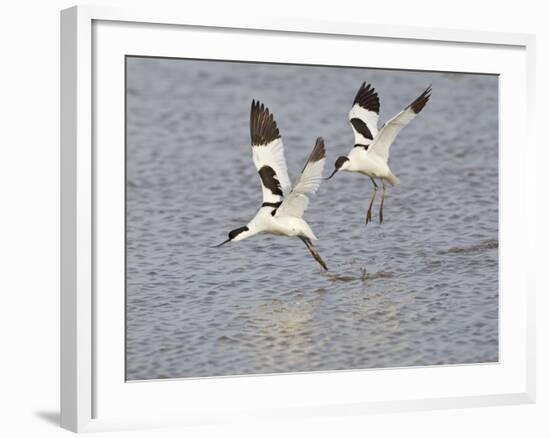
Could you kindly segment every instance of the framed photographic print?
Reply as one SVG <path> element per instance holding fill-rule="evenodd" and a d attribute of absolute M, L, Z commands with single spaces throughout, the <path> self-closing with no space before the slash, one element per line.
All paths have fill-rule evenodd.
<path fill-rule="evenodd" d="M 533 288 L 529 276 L 534 233 L 532 160 L 533 36 L 508 34 L 232 17 L 221 18 L 92 7 L 75 7 L 62 11 L 62 426 L 75 431 L 208 423 L 243 418 L 293 417 L 532 402 L 534 398 Z"/>

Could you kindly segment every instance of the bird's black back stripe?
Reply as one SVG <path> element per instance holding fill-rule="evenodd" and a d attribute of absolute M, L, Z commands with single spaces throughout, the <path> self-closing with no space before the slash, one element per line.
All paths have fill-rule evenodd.
<path fill-rule="evenodd" d="M 280 137 L 280 134 L 272 113 L 271 115 L 268 108 L 258 101 L 253 100 L 251 105 L 250 120 L 250 126 L 251 144 L 255 146 L 266 145 Z"/>
<path fill-rule="evenodd" d="M 353 104 L 357 104 L 366 109 L 367 110 L 372 111 L 378 114 L 380 107 L 380 103 L 378 95 L 374 88 L 371 88 L 371 84 L 365 85 L 367 82 L 363 82 L 355 97 Z"/>
<path fill-rule="evenodd" d="M 370 140 L 374 139 L 373 138 L 372 134 L 366 124 L 361 119 L 357 118 L 351 118 L 350 122 L 355 130 L 359 133 L 365 138 Z"/>
<path fill-rule="evenodd" d="M 417 114 L 424 108 L 430 97 L 431 90 L 431 86 L 429 86 L 417 99 L 411 103 L 410 107 L 416 115 Z"/>
<path fill-rule="evenodd" d="M 362 147 L 366 149 L 364 150 L 368 150 L 369 146 L 369 145 L 360 144 L 356 144 L 352 147 L 356 148 L 354 147 Z"/>
<path fill-rule="evenodd" d="M 279 208 L 282 203 L 282 201 L 278 202 L 263 202 L 261 206 L 262 207 L 268 207 Z"/>
<path fill-rule="evenodd" d="M 261 206 L 262 207 L 271 207 L 274 209 L 271 211 L 271 215 L 274 217 L 278 209 L 282 203 L 282 201 L 279 202 L 263 202 Z"/>
<path fill-rule="evenodd" d="M 262 181 L 263 186 L 270 190 L 273 195 L 283 196 L 280 183 L 274 170 L 270 166 L 264 165 L 258 172 Z"/>

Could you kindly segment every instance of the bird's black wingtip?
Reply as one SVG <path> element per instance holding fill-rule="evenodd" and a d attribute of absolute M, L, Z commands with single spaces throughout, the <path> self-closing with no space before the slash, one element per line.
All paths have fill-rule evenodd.
<path fill-rule="evenodd" d="M 315 145 L 302 170 L 302 173 L 309 163 L 314 163 L 323 159 L 326 157 L 326 153 L 324 141 L 323 137 L 317 137 Z"/>
<path fill-rule="evenodd" d="M 259 101 L 260 100 L 252 100 L 250 115 L 250 126 L 251 144 L 254 146 L 266 145 L 278 138 L 280 138 L 280 134 L 272 113 L 270 113 L 269 108 Z"/>
<path fill-rule="evenodd" d="M 425 106 L 429 100 L 431 96 L 432 88 L 431 83 L 422 94 L 411 103 L 410 107 L 415 114 L 418 114 Z"/>
<path fill-rule="evenodd" d="M 316 139 L 315 147 L 319 147 L 324 149 L 325 145 L 324 138 L 320 136 Z"/>
<path fill-rule="evenodd" d="M 308 161 L 311 162 L 315 162 L 325 158 L 326 154 L 325 145 L 323 137 L 317 137 L 315 145 L 313 151 Z"/>
<path fill-rule="evenodd" d="M 369 83 L 368 85 L 365 80 L 361 85 L 354 99 L 353 104 L 354 105 L 356 104 L 369 111 L 372 111 L 378 114 L 380 109 L 380 103 L 378 95 L 374 87 Z"/>

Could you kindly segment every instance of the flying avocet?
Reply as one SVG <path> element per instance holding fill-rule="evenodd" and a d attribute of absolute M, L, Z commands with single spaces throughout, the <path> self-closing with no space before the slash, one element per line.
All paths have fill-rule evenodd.
<path fill-rule="evenodd" d="M 266 233 L 300 238 L 304 243 L 315 260 L 321 265 L 323 269 L 328 270 L 327 266 L 314 246 L 311 241 L 317 239 L 307 222 L 302 218 L 309 202 L 307 194 L 316 192 L 322 180 L 322 173 L 326 159 L 324 142 L 321 137 L 317 138 L 316 143 L 306 163 L 298 180 L 292 189 L 290 181 L 288 176 L 283 144 L 278 128 L 273 116 L 263 104 L 254 100 L 251 105 L 250 128 L 253 161 L 260 176 L 263 195 L 263 203 L 255 216 L 247 225 L 235 229 L 229 232 L 228 239 L 216 246 L 216 248 L 229 242 L 236 242 L 260 233 Z"/>
<path fill-rule="evenodd" d="M 387 182 L 392 186 L 398 186 L 400 181 L 392 172 L 388 165 L 390 147 L 401 129 L 412 121 L 424 107 L 430 98 L 431 86 L 427 88 L 424 92 L 402 111 L 385 123 L 383 127 L 378 131 L 379 110 L 380 106 L 379 98 L 375 89 L 363 82 L 356 95 L 351 109 L 349 113 L 349 119 L 355 138 L 355 144 L 347 157 L 341 156 L 335 161 L 335 169 L 327 179 L 329 179 L 340 171 L 348 171 L 362 173 L 370 178 L 374 187 L 374 191 L 370 201 L 366 217 L 367 225 L 371 220 L 371 213 L 373 204 L 378 188 L 375 179 L 382 180 L 382 191 L 379 215 L 379 222 L 383 222 L 383 206 L 386 187 L 385 182 Z"/>

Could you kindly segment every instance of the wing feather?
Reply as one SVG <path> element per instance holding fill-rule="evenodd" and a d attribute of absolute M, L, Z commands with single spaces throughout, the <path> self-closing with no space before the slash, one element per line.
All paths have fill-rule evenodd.
<path fill-rule="evenodd" d="M 377 127 L 379 118 L 380 103 L 378 95 L 374 88 L 369 84 L 363 82 L 356 95 L 351 109 L 349 113 L 349 119 L 354 135 L 354 140 L 356 145 L 365 146 L 368 150 L 368 147 L 379 132 Z"/>
<path fill-rule="evenodd" d="M 282 204 L 277 211 L 276 215 L 286 215 L 301 218 L 308 206 L 309 202 L 308 193 L 312 194 L 316 192 L 320 185 L 322 180 L 322 174 L 326 159 L 326 153 L 323 138 L 319 137 L 306 163 L 298 180 L 290 193 L 284 200 Z"/>
<path fill-rule="evenodd" d="M 253 161 L 261 179 L 263 198 L 263 202 L 272 203 L 282 202 L 283 198 L 290 190 L 291 186 L 284 154 L 284 146 L 276 123 L 268 108 L 258 101 L 253 100 L 251 105 L 250 122 L 250 130 L 252 149 Z"/>
<path fill-rule="evenodd" d="M 409 105 L 386 123 L 375 138 L 370 148 L 367 152 L 372 154 L 376 154 L 382 158 L 387 162 L 389 158 L 389 151 L 391 145 L 400 131 L 414 119 L 417 115 L 425 106 L 429 100 L 431 95 L 431 85 L 426 90 Z"/>

